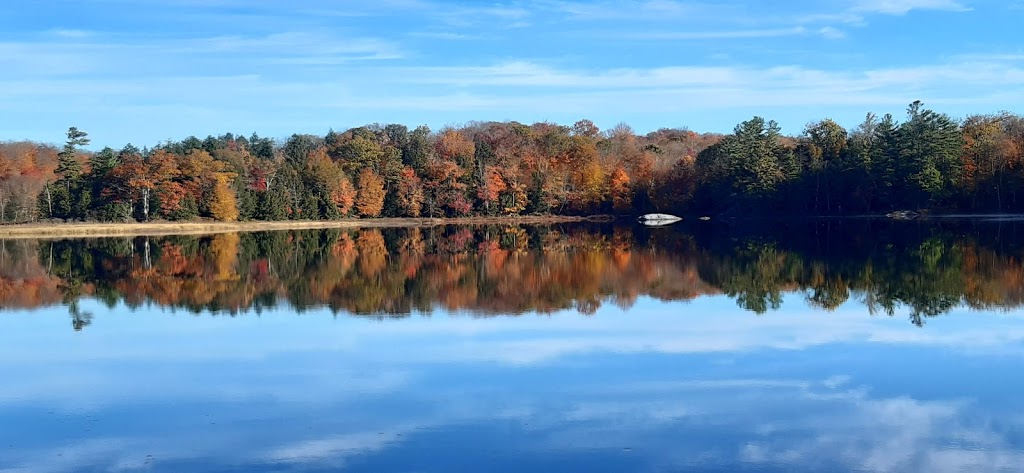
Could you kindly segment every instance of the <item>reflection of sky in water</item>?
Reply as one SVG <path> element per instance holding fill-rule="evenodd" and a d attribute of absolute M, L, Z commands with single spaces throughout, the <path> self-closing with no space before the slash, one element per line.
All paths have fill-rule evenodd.
<path fill-rule="evenodd" d="M 903 317 L 870 317 L 852 302 L 833 313 L 814 312 L 793 296 L 778 311 L 760 317 L 738 309 L 729 298 L 703 298 L 690 303 L 662 303 L 643 298 L 626 313 L 608 305 L 592 317 L 568 314 L 478 319 L 440 314 L 385 321 L 310 313 L 298 316 L 285 312 L 235 318 L 107 309 L 87 302 L 82 307 L 96 314 L 94 324 L 74 333 L 64 308 L 0 315 L 0 373 L 0 472 L 144 471 L 445 471 L 468 470 L 646 471 L 705 470 L 1024 471 L 1024 422 L 1018 373 L 1024 351 L 1024 317 L 959 310 L 915 328 Z"/>

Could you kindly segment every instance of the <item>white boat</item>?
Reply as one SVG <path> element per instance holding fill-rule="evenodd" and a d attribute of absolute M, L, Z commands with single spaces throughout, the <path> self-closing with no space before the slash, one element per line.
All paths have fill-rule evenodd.
<path fill-rule="evenodd" d="M 669 214 L 656 213 L 642 215 L 638 219 L 638 221 L 643 224 L 649 226 L 657 226 L 668 225 L 682 220 L 683 218 Z"/>

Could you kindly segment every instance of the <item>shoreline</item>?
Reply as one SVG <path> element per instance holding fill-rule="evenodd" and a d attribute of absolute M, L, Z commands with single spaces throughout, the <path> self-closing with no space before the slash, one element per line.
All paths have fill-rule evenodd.
<path fill-rule="evenodd" d="M 543 215 L 539 216 L 495 217 L 423 218 L 396 218 L 350 219 L 323 221 L 257 221 L 235 222 L 154 222 L 122 223 L 89 222 L 16 224 L 0 226 L 0 239 L 42 239 L 95 238 L 129 236 L 153 236 L 198 235 L 225 233 L 295 230 L 377 228 L 407 228 L 457 225 L 556 224 L 565 223 L 610 221 L 614 217 L 604 216 L 566 216 Z"/>

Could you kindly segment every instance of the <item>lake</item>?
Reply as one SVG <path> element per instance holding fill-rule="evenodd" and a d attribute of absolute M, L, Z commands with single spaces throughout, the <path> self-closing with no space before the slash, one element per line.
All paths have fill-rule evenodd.
<path fill-rule="evenodd" d="M 0 242 L 0 472 L 232 472 L 349 471 L 353 472 L 548 471 L 858 471 L 881 472 L 1024 471 L 1024 381 L 1020 375 L 1024 353 L 1024 222 L 1004 219 L 951 219 L 905 222 L 868 219 L 681 223 L 667 228 L 589 224 L 304 231 L 169 237 Z"/>

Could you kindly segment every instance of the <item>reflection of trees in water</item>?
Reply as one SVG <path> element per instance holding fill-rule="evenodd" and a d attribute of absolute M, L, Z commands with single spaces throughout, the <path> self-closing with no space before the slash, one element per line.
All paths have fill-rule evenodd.
<path fill-rule="evenodd" d="M 29 307 L 60 303 L 68 306 L 76 330 L 89 324 L 93 315 L 79 311 L 77 301 L 87 295 L 111 306 L 121 300 L 133 307 L 151 303 L 195 311 L 256 311 L 286 303 L 300 311 L 323 306 L 338 312 L 376 316 L 399 316 L 441 308 L 480 315 L 573 310 L 590 315 L 608 302 L 627 309 L 642 295 L 665 300 L 682 300 L 724 292 L 742 308 L 759 314 L 779 309 L 786 293 L 802 293 L 812 307 L 831 311 L 850 300 L 862 302 L 871 313 L 893 315 L 906 309 L 915 325 L 962 305 L 978 309 L 1009 309 L 1024 302 L 1020 249 L 978 233 L 969 240 L 939 227 L 886 228 L 869 232 L 850 230 L 764 232 L 751 237 L 701 230 L 692 235 L 673 230 L 652 232 L 621 227 L 572 225 L 561 227 L 445 227 L 414 229 L 335 230 L 44 242 L 5 242 L 0 247 L 0 259 L 12 263 L 0 269 L 0 304 L 6 307 Z M 26 298 L 25 290 L 34 287 L 33 298 Z"/>
<path fill-rule="evenodd" d="M 93 313 L 86 311 L 82 312 L 79 306 L 79 302 L 76 300 L 71 302 L 67 305 L 72 322 L 72 328 L 76 331 L 80 331 L 86 326 L 91 325 L 93 317 Z"/>
<path fill-rule="evenodd" d="M 777 237 L 740 239 L 755 242 L 722 247 L 709 244 L 704 246 L 705 259 L 701 274 L 706 282 L 735 297 L 742 307 L 759 313 L 776 308 L 781 292 L 801 291 L 811 306 L 832 311 L 852 298 L 863 303 L 871 314 L 893 315 L 905 308 L 914 325 L 923 325 L 925 319 L 946 313 L 962 304 L 977 309 L 1007 309 L 1019 307 L 1024 301 L 1021 260 L 1023 246 L 1001 237 L 1016 234 L 1016 230 L 999 225 L 925 224 L 861 222 L 853 225 L 820 224 L 794 230 L 766 232 Z"/>

